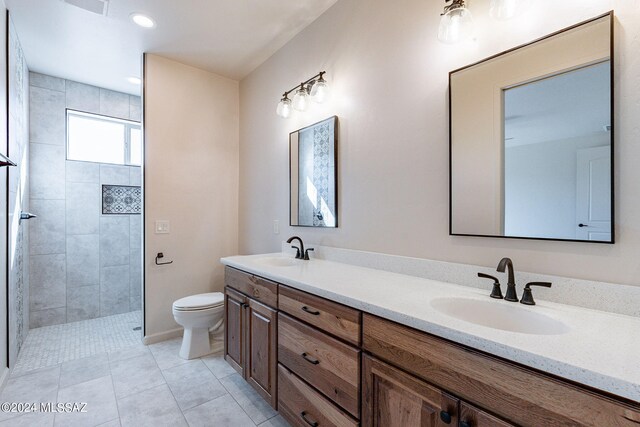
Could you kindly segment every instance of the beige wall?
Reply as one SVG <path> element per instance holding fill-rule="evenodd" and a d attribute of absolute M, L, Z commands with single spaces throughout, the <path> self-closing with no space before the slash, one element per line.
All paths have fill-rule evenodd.
<path fill-rule="evenodd" d="M 237 254 L 238 206 L 238 82 L 204 71 L 153 55 L 146 55 L 144 115 L 145 141 L 145 244 L 146 248 L 145 323 L 147 341 L 162 338 L 161 334 L 176 328 L 171 309 L 173 300 L 192 294 L 223 290 L 223 267 L 218 261 L 219 257 Z M 170 220 L 171 234 L 154 234 L 155 220 Z M 157 252 L 164 252 L 166 261 L 173 260 L 173 265 L 159 267 L 153 262 Z"/>
<path fill-rule="evenodd" d="M 256 253 L 280 250 L 280 242 L 295 233 L 308 241 L 326 245 L 442 260 L 495 266 L 502 255 L 512 257 L 518 270 L 640 285 L 640 199 L 637 188 L 640 177 L 640 144 L 636 143 L 640 135 L 640 83 L 640 7 L 635 0 L 570 0 L 563 2 L 535 1 L 524 16 L 506 22 L 492 21 L 488 15 L 489 0 L 472 1 L 477 40 L 451 46 L 439 43 L 436 37 L 442 2 L 418 0 L 387 1 L 383 0 L 341 0 L 243 81 L 240 86 L 241 123 L 240 130 L 240 253 Z M 497 239 L 449 236 L 447 72 L 610 10 L 615 8 L 616 17 L 616 230 L 618 243 L 613 245 Z M 340 118 L 339 151 L 339 229 L 319 230 L 288 227 L 288 133 L 335 114 Z M 321 70 L 326 70 L 333 89 L 332 101 L 286 121 L 274 115 L 276 104 L 283 91 Z M 281 235 L 273 234 L 273 220 L 279 220 Z"/>

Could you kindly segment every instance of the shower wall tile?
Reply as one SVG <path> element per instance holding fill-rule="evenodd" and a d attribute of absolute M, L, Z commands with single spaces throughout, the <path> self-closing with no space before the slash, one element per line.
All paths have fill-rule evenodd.
<path fill-rule="evenodd" d="M 30 105 L 29 112 L 30 118 L 29 133 L 31 142 L 59 145 L 61 146 L 65 145 L 65 96 L 62 92 L 31 86 L 29 93 Z"/>
<path fill-rule="evenodd" d="M 29 326 L 31 329 L 46 326 L 61 324 L 66 322 L 66 307 L 61 307 L 59 308 L 50 309 L 35 311 L 30 311 L 30 317 Z"/>
<path fill-rule="evenodd" d="M 100 88 L 72 81 L 66 80 L 66 106 L 67 108 L 90 113 L 98 113 L 100 108 Z"/>
<path fill-rule="evenodd" d="M 60 78 L 55 77 L 34 72 L 29 72 L 29 85 L 33 87 L 37 87 L 47 89 L 63 92 L 65 91 L 65 80 Z"/>
<path fill-rule="evenodd" d="M 142 245 L 142 215 L 132 215 L 129 217 L 130 225 L 130 247 L 133 249 L 140 249 Z"/>
<path fill-rule="evenodd" d="M 30 256 L 30 309 L 34 311 L 53 308 L 64 307 L 66 304 L 66 256 L 63 254 L 56 254 L 52 255 L 34 255 Z"/>
<path fill-rule="evenodd" d="M 130 167 L 126 166 L 100 164 L 100 183 L 108 185 L 129 185 Z"/>
<path fill-rule="evenodd" d="M 66 185 L 67 189 L 66 208 L 66 219 L 67 235 L 82 234 L 98 234 L 100 231 L 99 225 L 101 197 L 100 196 L 100 186 L 97 184 L 83 183 L 74 183 L 68 182 Z"/>
<path fill-rule="evenodd" d="M 141 186 L 142 180 L 142 171 L 140 167 L 129 167 L 130 171 L 129 185 L 137 186 Z"/>
<path fill-rule="evenodd" d="M 132 251 L 131 257 L 132 261 L 129 268 L 130 272 L 129 294 L 130 298 L 130 310 L 139 310 L 141 306 L 142 281 L 141 272 L 141 263 L 139 259 L 141 251 L 139 249 Z"/>
<path fill-rule="evenodd" d="M 142 121 L 142 117 L 141 98 L 137 96 L 130 95 L 129 102 L 130 100 L 130 107 L 129 116 L 130 120 L 137 121 Z"/>
<path fill-rule="evenodd" d="M 34 259 L 32 267 L 35 281 L 30 287 L 33 307 L 28 319 L 31 328 L 97 317 L 141 309 L 141 215 L 102 216 L 101 184 L 140 185 L 142 178 L 140 167 L 135 167 L 66 160 L 65 130 L 66 126 L 65 108 L 133 120 L 141 120 L 141 97 L 121 93 L 37 73 L 30 73 L 31 128 L 30 161 L 31 165 L 30 208 L 39 218 L 29 221 L 30 241 L 28 245 L 31 255 L 49 255 Z M 45 259 L 53 260 L 43 268 Z"/>
<path fill-rule="evenodd" d="M 29 253 L 32 255 L 49 254 L 65 254 L 65 200 L 48 200 L 30 199 L 30 211 L 38 217 L 28 221 L 30 246 Z"/>
<path fill-rule="evenodd" d="M 99 251 L 100 243 L 99 234 L 90 234 L 88 235 L 71 235 L 67 236 L 66 250 L 67 260 L 67 288 L 76 287 L 84 287 L 92 285 L 99 285 L 100 281 L 100 270 Z"/>
<path fill-rule="evenodd" d="M 129 97 L 130 95 L 101 88 L 100 91 L 100 108 L 99 113 L 103 115 L 124 119 L 129 119 L 130 112 Z"/>
<path fill-rule="evenodd" d="M 46 144 L 35 143 L 31 143 L 29 152 L 30 170 L 30 195 L 31 199 L 65 199 L 65 147 Z"/>
<path fill-rule="evenodd" d="M 96 163 L 79 161 L 66 161 L 66 182 L 87 183 L 94 183 L 98 184 L 100 181 L 100 164 Z"/>
<path fill-rule="evenodd" d="M 99 284 L 94 286 L 86 286 L 74 288 L 69 288 L 67 291 L 67 322 L 72 322 L 100 317 L 100 288 Z"/>
<path fill-rule="evenodd" d="M 130 311 L 129 286 L 129 265 L 124 266 L 102 267 L 101 272 L 100 295 L 100 315 L 105 316 L 122 313 Z"/>
<path fill-rule="evenodd" d="M 128 266 L 130 262 L 130 228 L 128 215 L 118 216 L 102 216 L 100 219 L 100 264 L 103 267 L 116 266 Z"/>

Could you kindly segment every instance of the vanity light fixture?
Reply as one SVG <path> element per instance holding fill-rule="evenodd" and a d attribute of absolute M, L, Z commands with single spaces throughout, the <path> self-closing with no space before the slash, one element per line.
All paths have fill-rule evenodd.
<path fill-rule="evenodd" d="M 293 102 L 292 104 L 294 109 L 301 112 L 305 112 L 308 106 L 309 92 L 308 88 L 302 83 L 299 88 L 296 92 L 293 98 Z"/>
<path fill-rule="evenodd" d="M 319 103 L 322 103 L 326 101 L 329 95 L 329 87 L 327 82 L 324 78 L 325 70 L 308 79 L 288 91 L 284 92 L 283 96 L 277 106 L 276 114 L 283 118 L 289 118 L 293 109 L 303 112 L 308 108 L 310 98 Z M 289 95 L 294 92 L 293 100 L 289 99 Z"/>
<path fill-rule="evenodd" d="M 453 44 L 464 40 L 470 37 L 473 32 L 473 17 L 464 0 L 445 0 L 445 6 L 441 17 L 438 34 L 438 39 L 444 43 Z"/>
<path fill-rule="evenodd" d="M 131 76 L 127 78 L 127 81 L 132 84 L 136 85 L 140 85 L 141 84 L 141 80 L 140 78 L 133 76 Z"/>
<path fill-rule="evenodd" d="M 505 20 L 510 19 L 518 15 L 524 8 L 527 2 L 526 0 L 491 0 L 490 7 L 490 16 L 495 19 L 500 20 Z"/>
<path fill-rule="evenodd" d="M 141 27 L 151 29 L 149 28 L 154 28 L 156 25 L 155 21 L 150 17 L 142 13 L 136 12 L 135 12 L 130 15 L 131 20 L 136 24 Z"/>

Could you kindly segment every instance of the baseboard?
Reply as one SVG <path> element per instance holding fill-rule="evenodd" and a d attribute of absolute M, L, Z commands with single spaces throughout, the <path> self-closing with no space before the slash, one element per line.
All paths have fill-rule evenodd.
<path fill-rule="evenodd" d="M 143 338 L 143 344 L 148 345 L 153 344 L 175 338 L 182 337 L 183 333 L 183 328 L 177 328 L 150 335 L 148 335 Z"/>

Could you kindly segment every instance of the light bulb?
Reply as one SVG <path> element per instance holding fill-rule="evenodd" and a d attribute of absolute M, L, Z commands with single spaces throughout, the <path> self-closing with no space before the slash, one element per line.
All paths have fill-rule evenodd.
<path fill-rule="evenodd" d="M 291 100 L 285 95 L 278 104 L 276 111 L 277 115 L 285 119 L 291 116 Z"/>
<path fill-rule="evenodd" d="M 130 16 L 133 22 L 140 26 L 144 28 L 154 28 L 156 24 L 154 20 L 150 17 L 144 14 L 140 13 L 132 13 Z"/>
<path fill-rule="evenodd" d="M 505 20 L 510 19 L 518 15 L 524 8 L 526 4 L 526 0 L 492 0 L 490 4 L 490 16 L 495 19 L 500 20 Z"/>
<path fill-rule="evenodd" d="M 441 18 L 438 34 L 438 39 L 443 42 L 451 44 L 459 42 L 469 38 L 473 32 L 473 20 L 472 15 L 468 8 L 462 3 L 445 11 Z"/>
<path fill-rule="evenodd" d="M 321 76 L 317 82 L 312 86 L 310 94 L 314 101 L 318 103 L 324 103 L 328 98 L 330 94 L 329 86 L 325 80 Z"/>
<path fill-rule="evenodd" d="M 305 86 L 303 84 L 300 89 L 297 90 L 293 98 L 292 105 L 295 110 L 303 112 L 308 108 L 308 101 L 309 95 Z"/>

